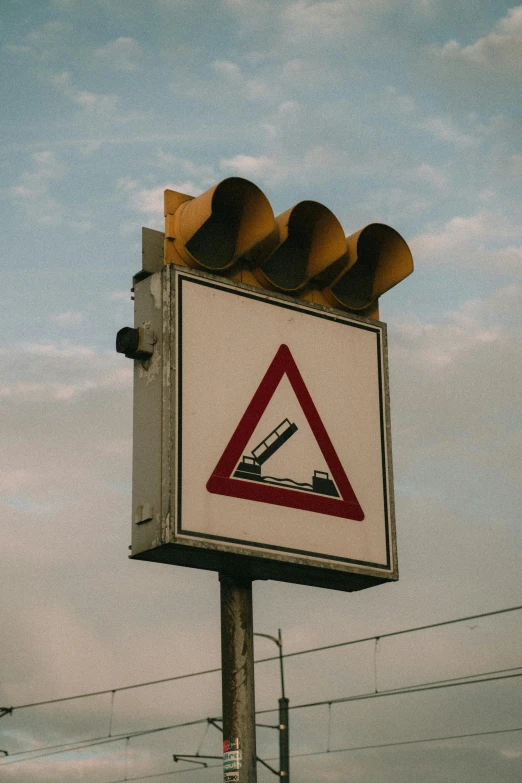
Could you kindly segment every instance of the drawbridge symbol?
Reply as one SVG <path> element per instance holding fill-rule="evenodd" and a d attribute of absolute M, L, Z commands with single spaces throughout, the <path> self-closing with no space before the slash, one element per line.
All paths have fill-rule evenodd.
<path fill-rule="evenodd" d="M 363 511 L 288 346 L 283 344 L 279 348 L 209 479 L 205 488 L 211 493 L 287 507 L 358 521 L 365 519 Z M 311 482 L 297 482 L 288 477 L 280 478 L 263 474 L 263 466 L 298 430 L 297 425 L 286 418 L 259 443 L 248 455 L 244 450 L 284 375 L 287 377 L 328 467 L 329 472 L 315 470 Z"/>
<path fill-rule="evenodd" d="M 276 428 L 251 451 L 252 456 L 244 455 L 242 460 L 233 474 L 233 478 L 261 481 L 267 484 L 278 486 L 285 486 L 290 489 L 299 489 L 332 496 L 339 497 L 335 484 L 329 477 L 327 472 L 315 470 L 311 482 L 298 482 L 293 479 L 262 475 L 262 465 L 277 451 L 281 448 L 298 429 L 296 424 L 285 419 Z"/>

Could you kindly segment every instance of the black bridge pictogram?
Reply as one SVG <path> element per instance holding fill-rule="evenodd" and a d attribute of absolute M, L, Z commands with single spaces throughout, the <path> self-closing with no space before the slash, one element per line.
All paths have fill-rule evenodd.
<path fill-rule="evenodd" d="M 340 497 L 334 483 L 327 472 L 315 470 L 311 482 L 298 482 L 290 478 L 280 478 L 272 476 L 263 476 L 261 471 L 262 465 L 292 437 L 298 429 L 297 425 L 286 418 L 251 451 L 252 456 L 244 455 L 241 461 L 233 474 L 234 478 L 244 479 L 282 487 L 336 497 Z"/>

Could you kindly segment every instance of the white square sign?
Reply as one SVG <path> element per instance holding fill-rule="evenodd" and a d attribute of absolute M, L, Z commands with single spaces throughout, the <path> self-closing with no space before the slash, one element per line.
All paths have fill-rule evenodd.
<path fill-rule="evenodd" d="M 172 476 L 169 524 L 173 527 L 169 541 L 177 546 L 239 557 L 244 570 L 252 557 L 257 564 L 252 573 L 262 576 L 264 564 L 270 577 L 328 585 L 328 572 L 335 573 L 339 589 L 354 589 L 397 578 L 388 411 L 385 325 L 206 275 L 171 267 L 170 322 L 172 381 Z M 217 559 L 199 567 L 222 568 Z M 353 576 L 343 586 L 343 574 Z M 310 577 L 314 568 L 322 577 Z M 353 574 L 367 578 L 358 583 Z"/>

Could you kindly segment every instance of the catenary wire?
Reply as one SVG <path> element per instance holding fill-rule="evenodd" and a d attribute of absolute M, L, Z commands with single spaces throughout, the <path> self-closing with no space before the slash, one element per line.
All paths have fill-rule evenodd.
<path fill-rule="evenodd" d="M 290 758 L 295 758 L 313 756 L 373 749 L 379 749 L 404 745 L 410 745 L 424 743 L 445 741 L 450 740 L 511 733 L 522 731 L 522 727 L 494 730 L 446 736 L 426 738 L 413 740 L 396 741 L 388 743 L 382 743 L 369 745 L 355 746 L 327 751 L 315 751 L 297 754 L 292 754 Z"/>
<path fill-rule="evenodd" d="M 283 654 L 283 658 L 288 658 L 362 643 L 390 637 L 431 629 L 482 618 L 518 611 L 522 609 L 522 605 L 518 605 L 499 610 L 492 611 L 416 627 L 374 635 L 344 642 L 340 642 Z M 221 671 L 221 666 L 213 668 L 140 683 L 81 694 L 14 706 L 9 709 L 18 710 L 49 705 L 62 702 L 98 696 L 145 687 L 198 676 L 217 673 Z M 256 664 L 280 659 L 278 655 L 255 660 Z"/>
<path fill-rule="evenodd" d="M 486 678 L 478 682 L 491 680 L 493 675 L 497 675 L 522 670 L 522 665 L 505 669 L 495 670 L 473 674 L 422 683 L 418 683 L 387 691 L 375 691 L 360 695 L 356 698 L 370 697 L 375 694 L 383 693 L 384 695 L 393 693 L 397 695 L 416 689 L 424 690 L 429 686 L 445 683 L 451 683 L 463 681 L 477 682 L 476 678 Z M 83 740 L 71 741 L 52 745 L 42 746 L 20 751 L 16 751 L 9 754 L 9 758 L 16 756 L 36 753 L 47 750 L 67 749 L 72 745 L 79 743 L 95 743 L 110 739 L 120 740 L 127 737 L 129 734 L 122 733 L 115 735 L 109 733 L 104 735 L 87 738 Z M 329 702 L 324 702 L 330 705 L 336 701 L 331 699 Z M 175 728 L 170 726 L 166 729 Z M 343 697 L 349 699 L 353 697 Z M 290 710 L 294 707 L 290 706 Z M 89 747 L 85 745 L 81 747 Z"/>
<path fill-rule="evenodd" d="M 291 759 L 340 753 L 409 745 L 434 742 L 439 742 L 452 740 L 512 733 L 522 731 L 522 727 L 515 727 L 517 728 L 496 730 L 430 738 L 383 743 L 371 745 L 355 746 L 327 751 L 319 751 L 295 754 L 290 755 Z M 170 775 L 201 771 L 201 769 L 188 769 L 171 771 L 130 778 L 109 781 L 109 783 L 132 783 L 132 781 L 143 781 L 162 777 L 166 777 Z M 221 768 L 221 764 L 209 765 L 207 769 Z M 270 761 L 277 761 L 276 757 L 267 759 Z"/>
<path fill-rule="evenodd" d="M 4 766 L 45 758 L 50 756 L 63 754 L 74 751 L 87 749 L 96 746 L 103 745 L 143 736 L 201 724 L 207 722 L 207 718 L 203 718 L 195 720 L 177 724 L 139 731 L 125 733 L 104 738 L 94 741 L 87 740 L 68 743 L 61 746 L 54 746 L 60 749 L 45 753 L 30 756 L 27 758 L 16 758 L 0 764 L 0 769 Z M 27 754 L 32 753 L 37 751 L 23 751 L 19 753 Z M 10 759 L 17 754 L 11 754 L 6 758 Z M 48 751 L 53 746 L 48 746 Z"/>
<path fill-rule="evenodd" d="M 493 677 L 487 676 L 480 679 L 470 679 L 465 681 L 443 681 L 443 684 L 426 684 L 419 686 L 357 695 L 301 704 L 289 705 L 289 710 L 295 710 L 375 698 L 402 695 L 464 685 L 470 685 L 509 679 L 522 676 L 522 672 L 515 674 L 509 674 Z M 69 747 L 72 743 L 68 743 L 57 750 L 47 753 L 4 761 L 0 761 L 0 769 L 4 766 L 17 763 L 27 762 L 41 758 L 111 743 L 124 740 L 129 737 L 133 738 L 189 726 L 201 724 L 209 719 L 204 718 L 193 721 L 162 727 L 134 732 L 129 732 L 92 742 L 76 743 L 73 747 Z M 271 713 L 274 709 L 257 710 L 256 715 Z M 36 753 L 37 749 L 32 751 L 19 751 L 20 754 Z M 10 754 L 9 759 L 13 756 L 19 754 Z M 475 678 L 479 675 L 470 675 Z"/>
<path fill-rule="evenodd" d="M 346 697 L 332 698 L 325 701 L 312 702 L 294 705 L 289 705 L 289 709 L 301 709 L 322 706 L 328 704 L 337 704 L 355 701 L 414 693 L 436 690 L 447 688 L 485 683 L 514 678 L 522 677 L 522 672 L 515 674 L 509 674 L 493 677 L 487 677 L 479 679 L 471 679 L 466 681 L 450 682 L 447 681 L 443 684 L 426 685 L 418 687 L 412 687 L 404 689 L 397 689 L 363 694 Z M 276 711 L 273 709 L 264 709 L 266 710 L 256 711 L 256 714 L 266 714 Z"/>

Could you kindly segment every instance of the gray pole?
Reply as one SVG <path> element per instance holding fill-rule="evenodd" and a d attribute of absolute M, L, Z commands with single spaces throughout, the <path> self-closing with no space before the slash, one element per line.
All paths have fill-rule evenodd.
<path fill-rule="evenodd" d="M 279 745 L 280 767 L 280 777 L 284 777 L 286 781 L 289 781 L 290 768 L 289 751 L 289 702 L 288 698 L 283 697 L 279 699 Z"/>
<path fill-rule="evenodd" d="M 255 711 L 253 636 L 252 581 L 220 573 L 222 674 L 223 737 L 224 743 L 229 742 L 229 761 L 224 755 L 224 783 L 257 783 L 256 760 Z M 239 751 L 240 768 L 234 766 L 235 751 Z"/>

